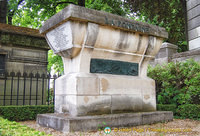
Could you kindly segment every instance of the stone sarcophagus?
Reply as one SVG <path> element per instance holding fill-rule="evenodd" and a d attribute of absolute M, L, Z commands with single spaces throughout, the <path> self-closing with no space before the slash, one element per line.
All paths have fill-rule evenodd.
<path fill-rule="evenodd" d="M 147 77 L 147 67 L 150 60 L 157 54 L 164 39 L 168 37 L 168 35 L 164 28 L 163 28 L 132 20 L 108 13 L 89 9 L 73 5 L 70 5 L 45 22 L 40 32 L 44 34 L 49 45 L 54 52 L 62 57 L 64 66 L 64 75 L 56 80 L 55 105 L 55 113 L 67 113 L 72 116 L 78 116 L 104 114 L 108 114 L 129 112 L 156 111 L 155 84 L 154 80 Z"/>

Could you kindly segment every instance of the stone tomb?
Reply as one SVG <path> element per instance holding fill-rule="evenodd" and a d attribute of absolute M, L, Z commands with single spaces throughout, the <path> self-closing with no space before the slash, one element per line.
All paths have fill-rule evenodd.
<path fill-rule="evenodd" d="M 70 5 L 45 22 L 39 31 L 45 35 L 49 45 L 54 52 L 62 57 L 64 65 L 64 75 L 56 80 L 55 99 L 55 114 L 50 114 L 38 115 L 37 120 L 39 125 L 51 127 L 64 132 L 73 131 L 86 131 L 96 129 L 101 121 L 105 121 L 111 127 L 117 127 L 121 126 L 146 124 L 166 120 L 172 120 L 173 116 L 172 112 L 156 112 L 155 81 L 147 77 L 147 67 L 149 62 L 158 52 L 163 41 L 168 35 L 164 28 L 159 27 L 128 19 L 108 13 L 89 9 L 73 5 Z"/>

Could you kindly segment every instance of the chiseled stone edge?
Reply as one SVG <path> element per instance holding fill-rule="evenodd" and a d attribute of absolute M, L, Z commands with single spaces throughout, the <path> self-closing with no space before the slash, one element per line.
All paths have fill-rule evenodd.
<path fill-rule="evenodd" d="M 126 30 L 131 31 L 143 33 L 150 35 L 156 36 L 164 38 L 168 38 L 168 34 L 164 28 L 153 25 L 151 25 L 147 23 L 140 22 L 130 19 L 129 19 L 116 15 L 102 11 L 99 11 L 91 9 L 87 9 L 87 8 L 74 5 L 70 4 L 70 5 L 63 9 L 63 10 L 56 14 L 46 21 L 40 29 L 40 33 L 46 33 L 56 27 L 60 25 L 68 20 L 77 20 L 87 22 L 92 22 L 98 24 L 110 26 L 117 28 Z M 137 30 L 134 28 L 141 29 L 143 30 Z M 132 29 L 129 29 L 130 25 Z M 122 23 L 117 23 L 120 21 Z M 148 32 L 147 30 L 148 28 Z"/>
<path fill-rule="evenodd" d="M 199 55 L 200 53 L 200 48 L 196 48 L 198 49 L 195 49 L 183 52 L 179 53 L 173 54 L 172 58 L 175 59 L 175 58 L 179 58 L 191 56 Z"/>
<path fill-rule="evenodd" d="M 85 131 L 98 130 L 98 125 L 102 123 L 102 122 L 106 122 L 107 126 L 112 128 L 115 127 L 131 127 L 139 125 L 149 124 L 161 122 L 166 121 L 172 121 L 173 119 L 173 112 L 169 111 L 157 111 L 153 112 L 147 112 L 129 113 L 115 114 L 111 114 L 92 116 L 85 116 L 73 117 L 66 114 L 59 113 L 47 114 L 38 114 L 37 117 L 37 124 L 42 125 L 40 126 L 48 127 L 64 132 Z"/>

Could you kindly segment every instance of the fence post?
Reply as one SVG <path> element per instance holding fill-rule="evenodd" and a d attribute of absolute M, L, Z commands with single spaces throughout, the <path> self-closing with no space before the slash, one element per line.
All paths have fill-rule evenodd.
<path fill-rule="evenodd" d="M 6 84 L 8 73 L 6 71 L 4 74 L 5 81 L 4 84 L 4 97 L 3 104 L 5 107 L 6 94 Z"/>
<path fill-rule="evenodd" d="M 15 75 L 15 73 L 13 72 L 10 73 L 11 77 L 11 92 L 10 105 L 12 105 L 12 101 L 13 89 L 13 79 Z"/>
<path fill-rule="evenodd" d="M 32 89 L 32 78 L 34 77 L 33 73 L 31 73 L 29 74 L 30 80 L 30 90 L 29 101 L 29 105 L 31 105 L 31 101 Z"/>
<path fill-rule="evenodd" d="M 43 106 L 43 102 L 44 92 L 44 82 L 45 74 L 43 73 L 41 77 L 42 77 L 42 104 Z"/>
<path fill-rule="evenodd" d="M 27 73 L 25 72 L 23 73 L 24 81 L 24 85 L 23 98 L 23 105 L 25 105 L 25 95 L 26 85 L 26 81 Z"/>
<path fill-rule="evenodd" d="M 50 81 L 51 77 L 50 72 L 47 76 L 48 82 L 48 106 L 50 103 L 49 104 L 50 100 L 49 102 L 50 93 L 50 86 L 49 88 L 50 84 Z"/>
<path fill-rule="evenodd" d="M 40 76 L 38 72 L 36 74 L 36 104 L 37 106 L 38 93 L 38 79 Z"/>
<path fill-rule="evenodd" d="M 54 81 L 53 92 L 53 106 L 55 103 L 55 81 L 57 77 L 57 75 L 55 73 L 53 76 Z"/>
<path fill-rule="evenodd" d="M 17 74 L 17 104 L 18 106 L 19 94 L 19 79 L 21 75 L 21 73 L 19 71 Z"/>

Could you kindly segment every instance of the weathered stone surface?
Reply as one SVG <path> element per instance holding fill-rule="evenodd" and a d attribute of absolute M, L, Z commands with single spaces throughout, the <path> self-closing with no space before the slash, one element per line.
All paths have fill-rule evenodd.
<path fill-rule="evenodd" d="M 77 95 L 75 94 L 84 95 L 99 95 L 99 78 L 96 76 L 98 75 L 90 74 L 73 73 L 59 77 L 56 81 L 56 90 L 55 94 L 62 95 Z"/>
<path fill-rule="evenodd" d="M 187 0 L 187 10 L 190 10 L 196 6 L 200 4 L 200 1 L 198 0 Z"/>
<path fill-rule="evenodd" d="M 118 113 L 133 112 L 139 112 L 143 111 L 143 104 L 142 95 L 140 94 L 135 94 L 133 95 L 128 94 L 124 95 L 112 95 L 112 108 L 111 106 L 112 113 Z M 147 111 L 146 108 L 145 111 Z M 152 109 L 151 111 L 153 111 Z"/>
<path fill-rule="evenodd" d="M 0 32 L 11 33 L 13 33 L 19 35 L 29 36 L 33 37 L 44 38 L 44 35 L 40 34 L 38 30 L 37 29 L 33 29 L 25 27 L 21 27 L 12 25 L 4 24 L 5 23 L 0 23 Z"/>
<path fill-rule="evenodd" d="M 170 43 L 164 42 L 166 43 L 163 43 L 160 49 L 160 50 L 156 56 L 156 58 L 161 58 L 170 57 L 175 53 L 177 52 L 178 47 L 175 45 Z"/>
<path fill-rule="evenodd" d="M 45 33 L 51 29 L 54 28 L 62 23 L 67 21 L 70 20 L 79 20 L 85 22 L 92 22 L 98 24 L 111 26 L 117 28 L 133 31 L 144 33 L 146 33 L 150 35 L 159 36 L 164 37 L 162 38 L 167 38 L 168 36 L 167 32 L 163 28 L 155 26 L 145 23 L 139 22 L 132 20 L 124 18 L 120 16 L 115 15 L 101 11 L 100 11 L 89 9 L 86 8 L 73 5 L 69 5 L 60 12 L 52 17 L 44 23 L 41 29 L 40 30 L 41 33 Z"/>
<path fill-rule="evenodd" d="M 104 95 L 99 95 L 101 96 L 77 96 L 77 113 L 73 113 L 70 111 L 69 110 L 70 114 L 71 115 L 76 116 L 89 115 L 93 115 L 110 114 L 111 112 L 111 106 L 112 108 L 111 101 L 111 96 L 107 95 L 108 96 Z"/>
<path fill-rule="evenodd" d="M 187 13 L 188 17 L 188 20 L 190 20 L 196 17 L 200 14 L 200 4 L 198 6 L 197 4 L 194 8 L 190 9 Z"/>
<path fill-rule="evenodd" d="M 120 77 L 115 75 L 109 76 L 108 76 L 104 74 L 98 74 L 98 75 L 100 79 L 100 94 L 105 95 L 107 94 L 112 95 L 119 94 L 117 95 L 124 94 L 142 94 L 142 91 L 145 90 L 149 90 L 149 92 L 154 92 L 155 85 L 151 83 L 154 81 L 150 79 L 148 79 L 135 77 L 125 76 L 120 76 Z"/>
<path fill-rule="evenodd" d="M 200 37 L 200 26 L 196 28 L 189 31 L 188 32 L 188 36 L 189 40 L 193 40 L 199 37 Z"/>
<path fill-rule="evenodd" d="M 92 115 L 109 114 L 111 113 L 111 96 L 95 96 L 85 95 L 81 96 L 75 95 L 65 95 L 67 96 L 61 95 L 56 95 L 55 100 L 56 98 L 55 107 L 55 112 L 58 113 L 69 113 L 69 115 L 74 116 L 79 116 Z"/>
<path fill-rule="evenodd" d="M 11 44 L 19 47 L 20 46 L 36 48 L 44 49 L 45 50 L 49 50 L 48 44 L 47 43 L 45 39 L 46 38 L 40 37 L 33 37 L 26 35 L 22 35 L 16 34 L 5 32 L 1 32 L 1 29 L 0 32 L 0 37 L 1 35 L 0 43 L 6 45 L 11 45 Z"/>
<path fill-rule="evenodd" d="M 156 123 L 165 121 L 169 121 L 173 120 L 173 113 L 168 111 L 158 111 L 156 112 L 148 112 L 132 113 L 114 114 L 90 116 L 74 117 L 70 116 L 67 114 L 41 114 L 37 115 L 37 123 L 42 126 L 53 128 L 59 131 L 65 132 L 84 131 L 97 131 L 100 123 L 101 125 L 103 121 L 104 122 L 105 122 L 107 126 L 112 128 L 127 127 L 131 127 L 139 125 Z"/>
<path fill-rule="evenodd" d="M 198 16 L 194 18 L 193 19 L 188 21 L 188 29 L 189 31 L 196 28 L 200 26 L 200 16 Z"/>
<path fill-rule="evenodd" d="M 173 52 L 166 54 L 161 50 L 162 51 L 157 54 L 161 54 L 161 53 L 165 55 L 162 56 L 158 55 L 155 60 L 153 60 L 150 64 L 153 66 L 157 65 L 155 64 L 160 64 L 160 65 L 170 62 L 179 62 L 184 61 L 188 59 L 192 59 L 191 58 L 195 60 L 196 61 L 200 61 L 200 48 L 198 48 L 188 51 L 178 53 L 174 51 L 174 54 Z M 175 44 L 174 46 L 176 47 Z M 162 47 L 161 49 L 163 49 Z M 174 49 L 175 51 L 175 48 Z"/>
<path fill-rule="evenodd" d="M 184 61 L 188 59 L 192 59 L 191 58 L 195 60 L 195 61 L 199 61 L 200 59 L 200 48 L 198 48 L 193 50 L 192 50 L 180 53 L 177 53 L 173 55 L 172 60 L 173 62 L 180 61 Z"/>
<path fill-rule="evenodd" d="M 80 116 L 94 114 L 102 114 L 120 112 L 127 111 L 131 112 L 142 111 L 156 111 L 155 85 L 155 81 L 151 79 L 147 78 L 136 77 L 124 76 L 113 75 L 101 74 L 94 74 L 76 73 L 72 73 L 58 78 L 56 81 L 56 91 L 55 95 L 56 100 L 55 104 L 56 112 L 59 113 L 68 113 L 73 116 Z"/>
<path fill-rule="evenodd" d="M 189 50 L 200 48 L 200 37 L 198 38 L 197 38 L 193 40 L 189 41 Z"/>

